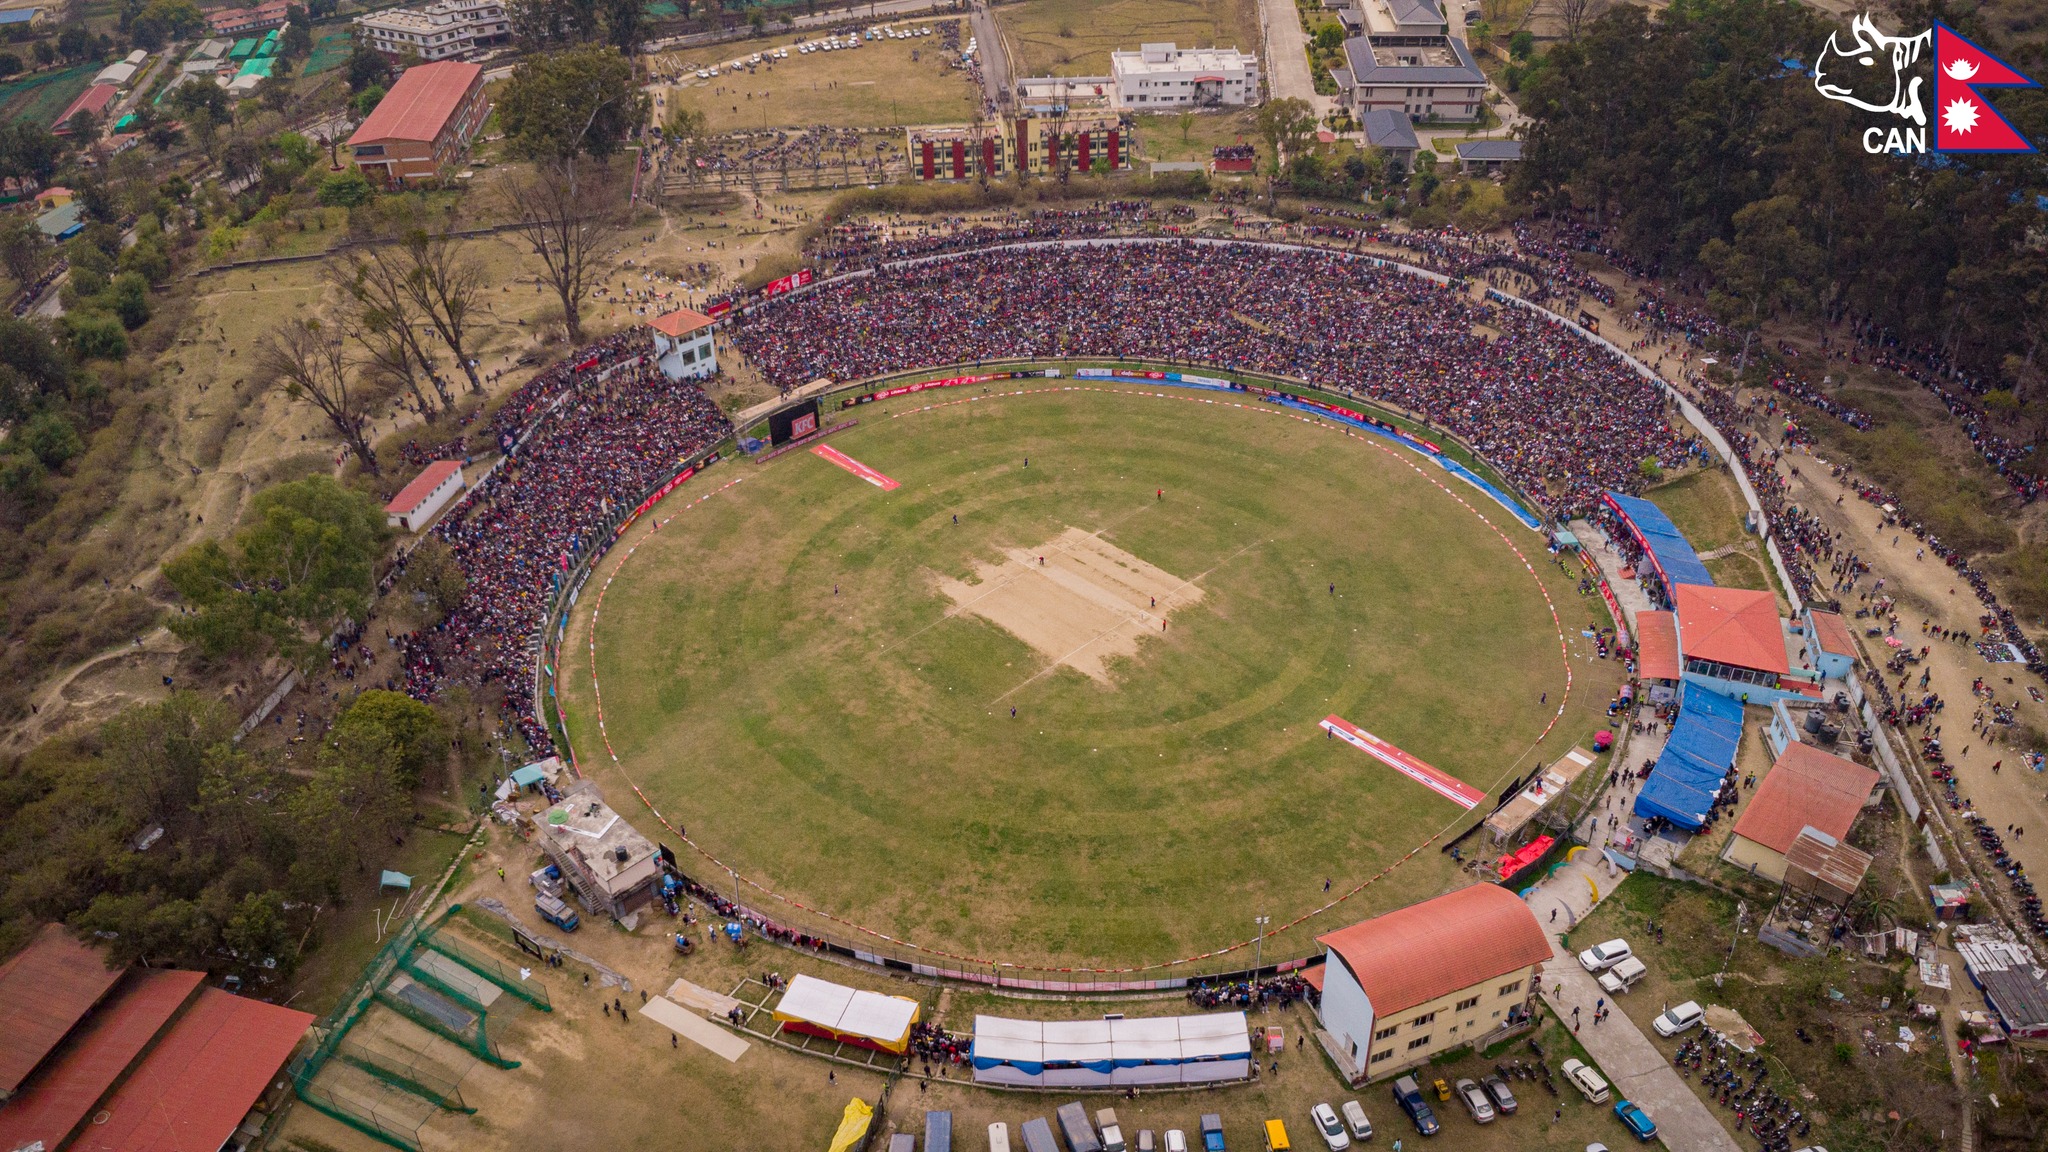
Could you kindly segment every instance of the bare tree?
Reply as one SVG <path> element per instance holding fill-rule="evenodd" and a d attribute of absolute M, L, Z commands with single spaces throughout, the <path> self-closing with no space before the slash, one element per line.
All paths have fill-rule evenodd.
<path fill-rule="evenodd" d="M 257 340 L 255 362 L 267 384 L 284 392 L 292 400 L 310 402 L 321 411 L 348 447 L 372 474 L 378 474 L 376 459 L 363 433 L 367 422 L 362 394 L 350 387 L 355 368 L 339 333 L 326 330 L 318 319 L 295 319 Z"/>
<path fill-rule="evenodd" d="M 401 344 L 415 366 L 425 373 L 445 410 L 455 403 L 420 332 L 423 310 L 414 297 L 406 260 L 386 246 L 364 243 L 348 250 L 329 265 L 329 278 L 351 303 L 358 322 L 350 326 L 376 341 L 391 340 Z M 372 348 L 372 359 L 387 372 L 398 365 Z M 391 378 L 409 384 L 413 382 L 409 374 Z"/>
<path fill-rule="evenodd" d="M 366 357 L 366 369 L 383 384 L 410 392 L 421 418 L 431 421 L 437 413 L 435 405 L 421 387 L 421 376 L 433 376 L 432 365 L 422 365 L 417 361 L 403 324 L 394 322 L 379 309 L 358 300 L 351 300 L 349 308 L 337 322 L 344 335 L 362 349 Z"/>
<path fill-rule="evenodd" d="M 577 160 L 536 162 L 531 173 L 509 176 L 500 186 L 512 230 L 524 240 L 542 264 L 542 280 L 558 294 L 569 339 L 578 344 L 584 341 L 580 305 L 623 227 L 616 184 L 602 163 L 579 175 Z"/>
<path fill-rule="evenodd" d="M 1559 14 L 1563 22 L 1567 41 L 1575 42 L 1579 37 L 1586 23 L 1600 15 L 1604 8 L 1597 0 L 1557 0 Z"/>
<path fill-rule="evenodd" d="M 418 226 L 406 230 L 402 249 L 408 264 L 403 281 L 407 293 L 446 345 L 465 374 L 473 394 L 482 394 L 483 386 L 466 344 L 470 324 L 487 308 L 483 270 L 462 250 L 462 241 L 444 231 L 434 232 Z"/>

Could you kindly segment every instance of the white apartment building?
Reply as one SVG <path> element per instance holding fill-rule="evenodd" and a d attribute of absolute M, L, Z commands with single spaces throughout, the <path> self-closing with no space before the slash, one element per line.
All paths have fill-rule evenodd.
<path fill-rule="evenodd" d="M 1110 53 L 1115 104 L 1120 109 L 1140 111 L 1177 107 L 1242 106 L 1259 102 L 1259 68 L 1257 56 L 1230 49 L 1196 48 L 1182 49 L 1171 43 L 1146 43 L 1137 51 L 1120 50 Z"/>
<path fill-rule="evenodd" d="M 438 0 L 421 8 L 394 8 L 357 17 L 352 22 L 361 30 L 360 34 L 375 51 L 396 58 L 411 50 L 424 62 L 466 58 L 480 48 L 510 39 L 512 29 L 502 0 Z"/>

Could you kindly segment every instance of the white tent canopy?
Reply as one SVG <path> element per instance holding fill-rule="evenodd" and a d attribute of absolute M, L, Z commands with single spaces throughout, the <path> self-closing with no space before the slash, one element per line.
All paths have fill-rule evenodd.
<path fill-rule="evenodd" d="M 976 1081 L 996 1084 L 1081 1087 L 1199 1083 L 1249 1076 L 1252 1046 L 1245 1017 L 1240 1011 L 1197 1016 L 1085 1021 L 1036 1022 L 978 1015 L 972 1052 Z"/>

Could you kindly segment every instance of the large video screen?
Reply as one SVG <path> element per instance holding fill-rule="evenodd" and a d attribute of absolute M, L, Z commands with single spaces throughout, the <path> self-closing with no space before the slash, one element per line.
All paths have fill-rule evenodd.
<path fill-rule="evenodd" d="M 794 439 L 798 439 L 816 432 L 819 426 L 819 404 L 815 398 L 783 409 L 769 415 L 770 446 L 778 446 Z"/>

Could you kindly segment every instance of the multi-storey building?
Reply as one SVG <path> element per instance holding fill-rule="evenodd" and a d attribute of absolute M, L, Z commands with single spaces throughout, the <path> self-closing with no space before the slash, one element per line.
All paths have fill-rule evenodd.
<path fill-rule="evenodd" d="M 395 59 L 410 51 L 426 62 L 466 58 L 480 49 L 508 40 L 513 32 L 502 0 L 439 0 L 419 8 L 393 8 L 356 17 L 353 22 L 372 49 Z"/>

